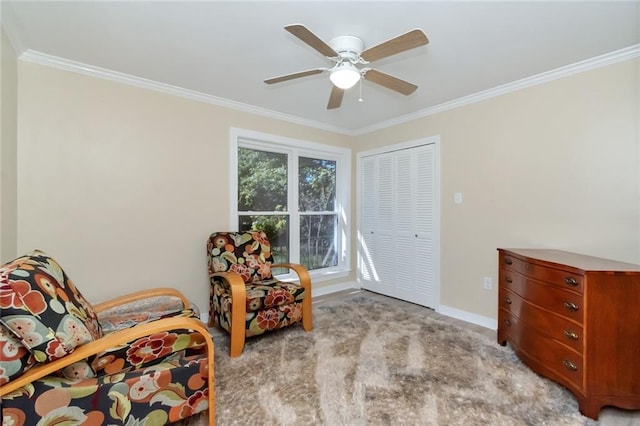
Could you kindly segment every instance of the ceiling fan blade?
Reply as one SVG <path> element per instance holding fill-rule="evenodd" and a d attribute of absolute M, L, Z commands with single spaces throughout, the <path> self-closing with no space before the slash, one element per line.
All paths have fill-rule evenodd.
<path fill-rule="evenodd" d="M 327 57 L 337 57 L 338 53 L 336 52 L 328 45 L 303 25 L 299 24 L 285 25 L 285 29 L 292 34 L 313 48 L 323 55 Z"/>
<path fill-rule="evenodd" d="M 372 69 L 367 71 L 364 75 L 365 79 L 373 82 L 400 93 L 405 95 L 409 95 L 415 91 L 418 87 L 418 86 L 403 80 L 397 78 L 385 73 Z"/>
<path fill-rule="evenodd" d="M 361 57 L 366 61 L 371 62 L 408 50 L 427 44 L 429 41 L 425 33 L 419 29 L 415 29 L 413 30 L 367 49 L 361 53 Z"/>
<path fill-rule="evenodd" d="M 334 109 L 340 107 L 341 105 L 344 93 L 344 90 L 339 88 L 334 85 L 332 85 L 332 91 L 328 102 L 327 109 Z"/>
<path fill-rule="evenodd" d="M 325 69 L 313 69 L 281 76 L 274 77 L 263 81 L 267 84 L 273 84 L 294 79 L 322 73 Z"/>

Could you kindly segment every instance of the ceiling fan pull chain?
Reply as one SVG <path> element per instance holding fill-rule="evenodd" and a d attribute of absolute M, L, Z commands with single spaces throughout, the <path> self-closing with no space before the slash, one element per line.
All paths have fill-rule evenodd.
<path fill-rule="evenodd" d="M 359 97 L 358 102 L 362 103 L 363 102 L 362 93 L 362 77 L 359 82 Z"/>

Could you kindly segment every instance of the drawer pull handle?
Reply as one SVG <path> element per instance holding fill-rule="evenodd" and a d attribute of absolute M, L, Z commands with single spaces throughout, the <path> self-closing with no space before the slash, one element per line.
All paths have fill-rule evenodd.
<path fill-rule="evenodd" d="M 508 258 L 505 259 L 505 264 L 508 265 L 512 265 L 513 262 L 512 259 Z"/>
<path fill-rule="evenodd" d="M 571 302 L 564 302 L 564 306 L 569 310 L 574 311 L 578 311 L 578 309 L 579 309 L 577 305 Z"/>
<path fill-rule="evenodd" d="M 565 330 L 564 333 L 565 336 L 570 339 L 574 340 L 578 340 L 579 337 L 577 333 L 574 332 L 569 330 Z"/>
<path fill-rule="evenodd" d="M 508 297 L 505 299 L 505 303 L 508 305 L 511 305 L 512 304 L 512 300 Z"/>
<path fill-rule="evenodd" d="M 511 320 L 507 319 L 505 321 L 504 319 L 504 323 L 508 326 L 511 326 L 512 323 Z"/>
<path fill-rule="evenodd" d="M 572 362 L 567 360 L 563 360 L 563 365 L 569 370 L 573 371 L 577 371 L 577 365 Z"/>
<path fill-rule="evenodd" d="M 566 277 L 564 280 L 565 283 L 570 286 L 576 286 L 578 285 L 578 281 L 575 278 L 571 277 Z"/>
<path fill-rule="evenodd" d="M 507 283 L 512 283 L 513 281 L 511 277 L 510 276 L 506 276 L 505 279 Z"/>

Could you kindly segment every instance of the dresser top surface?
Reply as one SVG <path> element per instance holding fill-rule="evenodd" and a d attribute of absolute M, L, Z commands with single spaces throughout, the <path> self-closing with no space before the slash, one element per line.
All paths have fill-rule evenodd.
<path fill-rule="evenodd" d="M 574 253 L 560 250 L 542 249 L 499 248 L 498 251 L 512 254 L 518 257 L 522 257 L 527 258 L 533 261 L 539 261 L 556 264 L 560 266 L 566 265 L 587 272 L 609 271 L 614 272 L 640 272 L 640 265 Z"/>

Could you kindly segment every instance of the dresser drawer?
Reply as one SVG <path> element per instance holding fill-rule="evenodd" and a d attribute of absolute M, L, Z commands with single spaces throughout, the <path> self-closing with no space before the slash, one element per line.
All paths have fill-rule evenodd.
<path fill-rule="evenodd" d="M 498 335 L 507 340 L 511 341 L 525 330 L 522 329 L 523 325 L 514 314 L 507 309 L 500 307 L 498 314 Z"/>
<path fill-rule="evenodd" d="M 508 255 L 509 254 L 505 254 L 500 256 L 499 263 L 499 267 L 509 269 L 517 272 L 524 273 L 526 268 L 526 262 L 521 260 L 516 257 Z"/>
<path fill-rule="evenodd" d="M 584 386 L 583 363 L 582 355 L 570 348 L 553 340 L 530 327 L 516 316 L 500 308 L 502 321 L 499 325 L 502 329 L 502 333 L 513 346 L 516 352 L 524 352 L 527 358 L 534 362 L 533 369 L 539 369 L 550 370 L 554 379 L 563 384 L 582 390 Z"/>
<path fill-rule="evenodd" d="M 584 281 L 584 277 L 579 274 L 564 270 L 541 265 L 525 261 L 507 253 L 502 253 L 499 258 L 499 270 L 507 274 L 511 271 L 517 272 L 534 279 L 562 288 L 570 289 L 583 294 Z"/>
<path fill-rule="evenodd" d="M 581 354 L 583 353 L 583 345 L 584 339 L 582 326 L 574 321 L 570 320 L 565 317 L 547 311 L 526 301 L 516 294 L 507 289 L 501 288 L 499 292 L 499 298 L 500 308 L 504 309 L 514 316 L 518 317 L 520 321 L 528 327 L 536 329 L 540 333 L 568 346 Z"/>
<path fill-rule="evenodd" d="M 584 285 L 582 275 L 577 274 L 567 271 L 529 263 L 525 265 L 525 271 L 523 272 L 526 276 L 536 280 L 544 282 L 562 289 L 568 289 L 582 294 Z"/>
<path fill-rule="evenodd" d="M 527 278 L 517 273 L 508 272 L 501 274 L 501 280 L 500 287 L 511 291 L 532 304 L 536 305 L 561 316 L 572 320 L 583 325 L 584 309 L 583 296 L 580 294 Z"/>
<path fill-rule="evenodd" d="M 502 268 L 499 273 L 500 286 L 514 287 L 518 288 L 524 284 L 525 276 L 520 273 L 510 269 L 506 268 Z"/>

